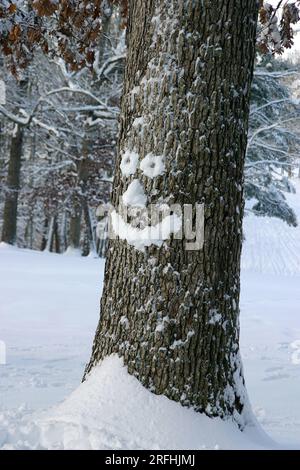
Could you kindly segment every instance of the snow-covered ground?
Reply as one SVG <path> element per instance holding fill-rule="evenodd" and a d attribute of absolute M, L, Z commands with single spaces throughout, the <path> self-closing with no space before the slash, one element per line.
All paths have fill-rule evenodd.
<path fill-rule="evenodd" d="M 0 341 L 5 341 L 7 349 L 7 365 L 0 365 L 0 448 L 249 448 L 281 447 L 286 444 L 300 448 L 300 314 L 300 228 L 291 228 L 280 220 L 250 216 L 245 219 L 246 240 L 243 255 L 241 310 L 241 341 L 247 387 L 252 405 L 258 420 L 273 441 L 256 428 L 242 434 L 231 423 L 211 420 L 162 397 L 154 396 L 128 375 L 120 360 L 114 357 L 109 358 L 94 371 L 89 381 L 79 386 L 85 364 L 88 359 L 98 316 L 99 298 L 102 284 L 104 263 L 100 259 L 40 253 L 0 245 Z M 289 195 L 290 202 L 300 218 L 300 183 L 296 182 L 298 191 L 296 195 Z"/>

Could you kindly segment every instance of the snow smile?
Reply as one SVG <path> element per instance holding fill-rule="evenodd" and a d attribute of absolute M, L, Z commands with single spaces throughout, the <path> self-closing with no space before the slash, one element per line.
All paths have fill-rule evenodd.
<path fill-rule="evenodd" d="M 102 217 L 109 216 L 109 227 L 108 232 L 102 232 L 103 225 L 101 222 L 97 231 L 98 238 L 100 239 L 104 236 L 110 239 L 118 239 L 127 241 L 128 244 L 140 251 L 144 251 L 146 247 L 153 245 L 159 247 L 172 236 L 178 240 L 185 240 L 185 250 L 192 251 L 202 250 L 204 242 L 204 204 L 186 204 L 182 206 L 179 204 L 166 205 L 168 204 L 151 204 L 146 207 L 146 197 L 138 184 L 133 186 L 134 180 L 123 195 L 123 202 L 117 210 L 112 206 L 104 205 L 98 207 L 97 215 Z"/>

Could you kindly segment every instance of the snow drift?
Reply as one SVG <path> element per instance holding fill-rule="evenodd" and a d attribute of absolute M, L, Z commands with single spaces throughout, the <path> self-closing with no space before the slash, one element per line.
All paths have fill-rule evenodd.
<path fill-rule="evenodd" d="M 14 426 L 1 438 L 7 442 L 3 449 L 20 448 L 49 449 L 172 449 L 254 449 L 276 448 L 276 444 L 258 427 L 254 424 L 242 433 L 232 421 L 223 421 L 217 418 L 211 419 L 164 397 L 155 395 L 144 388 L 134 377 L 130 376 L 119 358 L 114 355 L 107 358 L 93 370 L 87 381 L 83 383 L 61 404 L 46 413 L 33 416 L 27 421 L 23 414 L 22 423 L 14 421 Z"/>

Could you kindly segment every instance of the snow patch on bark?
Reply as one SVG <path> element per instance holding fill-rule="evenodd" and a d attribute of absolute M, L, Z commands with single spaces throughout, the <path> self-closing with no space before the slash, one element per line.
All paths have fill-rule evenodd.
<path fill-rule="evenodd" d="M 145 125 L 144 124 L 144 117 L 142 116 L 140 117 L 135 118 L 132 125 L 134 126 L 132 127 L 137 127 Z"/>
<path fill-rule="evenodd" d="M 146 177 L 153 178 L 163 174 L 165 171 L 165 164 L 162 156 L 157 156 L 150 153 L 151 154 L 147 154 L 140 164 L 140 168 Z"/>
<path fill-rule="evenodd" d="M 137 153 L 132 151 L 126 150 L 122 157 L 120 168 L 123 176 L 129 176 L 135 173 L 137 168 L 139 157 Z"/>
<path fill-rule="evenodd" d="M 112 227 L 115 234 L 122 240 L 126 240 L 128 244 L 140 251 L 144 251 L 146 247 L 153 245 L 161 247 L 165 240 L 169 239 L 170 235 L 178 232 L 182 226 L 182 218 L 176 214 L 168 215 L 159 223 L 153 226 L 146 226 L 145 228 L 141 229 L 134 227 L 129 223 L 125 222 L 121 215 L 114 211 L 111 214 Z"/>
<path fill-rule="evenodd" d="M 127 189 L 124 193 L 122 197 L 123 202 L 125 206 L 144 207 L 146 206 L 147 198 L 147 197 L 141 184 L 138 179 L 134 179 L 129 185 Z"/>

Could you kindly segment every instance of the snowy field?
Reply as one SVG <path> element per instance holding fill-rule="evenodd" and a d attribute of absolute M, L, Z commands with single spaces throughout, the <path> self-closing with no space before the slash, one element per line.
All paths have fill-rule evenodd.
<path fill-rule="evenodd" d="M 241 341 L 247 388 L 253 408 L 258 420 L 270 438 L 257 428 L 242 434 L 231 424 L 209 419 L 166 399 L 151 394 L 126 372 L 119 359 L 113 357 L 106 359 L 101 367 L 96 368 L 89 381 L 79 387 L 85 364 L 89 357 L 93 337 L 98 318 L 99 300 L 103 278 L 104 260 L 41 253 L 0 245 L 0 340 L 5 341 L 7 348 L 7 365 L 0 365 L 0 449 L 49 448 L 187 448 L 202 449 L 300 447 L 300 228 L 290 228 L 284 222 L 274 219 L 249 216 L 245 219 L 246 240 L 243 255 L 241 311 Z M 300 218 L 300 184 L 297 183 L 298 194 L 289 196 L 289 200 Z"/>

